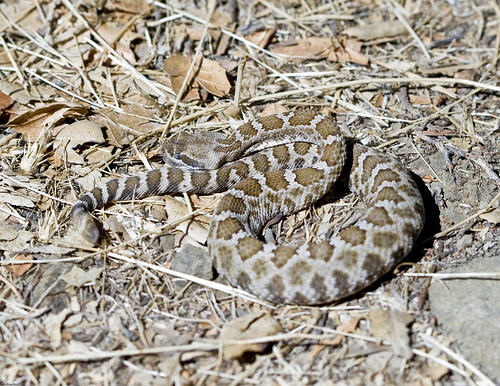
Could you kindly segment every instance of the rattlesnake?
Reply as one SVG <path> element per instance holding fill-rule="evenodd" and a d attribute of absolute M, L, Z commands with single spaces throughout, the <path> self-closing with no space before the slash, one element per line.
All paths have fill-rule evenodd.
<path fill-rule="evenodd" d="M 262 242 L 258 235 L 267 221 L 278 215 L 287 215 L 313 204 L 330 189 L 344 167 L 346 156 L 346 143 L 335 122 L 323 114 L 305 111 L 263 117 L 244 124 L 228 137 L 217 134 L 192 135 L 184 134 L 166 141 L 164 158 L 166 166 L 137 176 L 114 179 L 81 196 L 72 209 L 72 221 L 77 230 L 84 238 L 93 243 L 98 241 L 99 231 L 89 212 L 111 201 L 178 192 L 206 194 L 226 191 L 212 215 L 208 239 L 209 250 L 218 271 L 232 284 L 274 303 L 301 304 L 323 304 L 338 300 L 363 289 L 386 273 L 411 250 L 424 222 L 424 210 L 421 196 L 407 169 L 391 156 L 357 144 L 352 147 L 352 162 L 349 174 L 349 188 L 365 203 L 367 210 L 356 223 L 326 241 L 294 247 Z"/>

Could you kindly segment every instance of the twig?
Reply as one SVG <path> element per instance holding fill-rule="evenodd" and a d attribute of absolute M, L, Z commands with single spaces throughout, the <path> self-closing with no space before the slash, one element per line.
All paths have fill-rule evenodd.
<path fill-rule="evenodd" d="M 46 197 L 59 202 L 66 204 L 71 205 L 71 203 L 67 201 L 54 196 L 48 194 L 31 186 L 5 174 L 1 172 L 0 171 L 0 176 L 13 182 L 29 190 Z"/>
<path fill-rule="evenodd" d="M 234 99 L 233 104 L 235 107 L 239 107 L 241 93 L 241 89 L 243 77 L 244 68 L 245 68 L 247 60 L 247 56 L 245 56 L 238 62 L 238 66 L 237 77 L 235 86 Z"/>
<path fill-rule="evenodd" d="M 126 60 L 112 47 L 108 43 L 105 39 L 101 37 L 99 33 L 94 30 L 87 21 L 78 11 L 69 0 L 61 0 L 63 3 L 70 11 L 92 34 L 112 55 L 108 55 L 110 58 L 129 71 L 137 78 L 144 82 L 156 92 L 159 96 L 166 97 L 165 93 L 158 88 L 155 84 L 148 79 Z"/>
<path fill-rule="evenodd" d="M 272 99 L 276 99 L 313 92 L 326 92 L 342 88 L 346 88 L 370 84 L 383 84 L 406 83 L 413 83 L 428 86 L 434 86 L 437 84 L 441 84 L 450 85 L 459 84 L 472 87 L 496 92 L 500 92 L 500 86 L 498 86 L 482 83 L 465 79 L 437 78 L 401 77 L 403 78 L 377 78 L 361 79 L 318 86 L 296 90 L 292 90 L 249 98 L 246 102 L 251 103 Z"/>
<path fill-rule="evenodd" d="M 431 57 L 425 45 L 413 28 L 411 26 L 408 21 L 400 11 L 399 9 L 395 8 L 394 13 L 399 21 L 413 38 L 414 40 L 420 48 L 428 60 L 431 60 Z"/>
<path fill-rule="evenodd" d="M 442 344 L 432 337 L 426 334 L 422 333 L 418 335 L 424 340 L 432 344 L 461 364 L 480 378 L 484 385 L 495 386 L 495 384 L 483 373 L 464 358 Z"/>
<path fill-rule="evenodd" d="M 114 253 L 108 253 L 109 257 L 147 268 L 155 271 L 160 272 L 179 278 L 185 279 L 203 286 L 207 287 L 235 296 L 239 296 L 247 300 L 260 304 L 269 308 L 274 309 L 275 307 L 268 303 L 245 291 L 222 284 L 218 283 L 180 272 L 165 268 L 165 267 L 148 263 L 140 260 L 128 258 L 128 257 Z"/>
<path fill-rule="evenodd" d="M 198 65 L 198 59 L 204 46 L 204 42 L 207 36 L 208 32 L 209 22 L 215 9 L 215 0 L 208 1 L 208 15 L 204 30 L 203 29 L 202 37 L 199 41 L 198 46 L 194 55 L 191 59 L 191 63 L 189 68 L 183 80 L 181 87 L 177 93 L 176 98 L 172 107 L 168 118 L 166 123 L 163 128 L 161 139 L 163 139 L 170 128 L 173 118 L 177 110 L 177 107 L 183 97 L 188 83 L 191 79 L 195 65 Z"/>
<path fill-rule="evenodd" d="M 431 239 L 436 238 L 434 239 L 440 238 L 455 230 L 459 228 L 463 225 L 485 213 L 488 212 L 497 200 L 500 199 L 500 191 L 490 202 L 486 207 L 456 224 L 446 230 L 436 234 Z"/>
<path fill-rule="evenodd" d="M 497 1 L 495 0 L 491 0 L 491 5 L 495 12 L 497 20 L 497 33 L 496 37 L 495 42 L 494 54 L 492 58 L 491 68 L 491 72 L 494 73 L 495 70 L 498 65 L 498 63 L 500 52 L 500 7 Z"/>
<path fill-rule="evenodd" d="M 476 279 L 495 280 L 500 279 L 500 272 L 490 273 L 483 273 L 479 272 L 477 273 L 472 273 L 403 273 L 403 276 L 412 277 L 420 277 L 424 278 L 425 277 L 435 278 L 443 280 L 454 279 Z"/>

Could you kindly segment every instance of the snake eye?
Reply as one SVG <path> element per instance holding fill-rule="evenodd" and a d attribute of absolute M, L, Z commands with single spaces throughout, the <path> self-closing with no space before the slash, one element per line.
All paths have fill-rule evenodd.
<path fill-rule="evenodd" d="M 181 158 L 181 157 L 180 153 L 174 153 L 173 156 L 175 159 L 180 160 Z"/>

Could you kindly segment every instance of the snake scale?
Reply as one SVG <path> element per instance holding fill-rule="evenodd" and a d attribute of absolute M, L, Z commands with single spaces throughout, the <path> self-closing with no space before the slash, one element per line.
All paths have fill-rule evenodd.
<path fill-rule="evenodd" d="M 346 158 L 346 143 L 335 121 L 323 114 L 307 111 L 299 111 L 263 117 L 244 124 L 227 137 L 217 133 L 185 134 L 172 138 L 165 143 L 164 167 L 135 176 L 114 179 L 81 196 L 74 205 L 71 215 L 76 230 L 88 241 L 97 243 L 100 232 L 89 212 L 109 202 L 177 192 L 204 194 L 225 192 L 211 218 L 208 243 L 217 270 L 233 285 L 274 303 L 309 305 L 329 303 L 360 291 L 385 274 L 411 250 L 423 226 L 424 212 L 422 198 L 407 169 L 393 157 L 357 144 L 353 145 L 348 187 L 367 207 L 357 222 L 325 241 L 297 246 L 278 245 L 262 241 L 259 235 L 266 222 L 278 215 L 288 215 L 311 205 L 329 191 L 343 169 Z"/>

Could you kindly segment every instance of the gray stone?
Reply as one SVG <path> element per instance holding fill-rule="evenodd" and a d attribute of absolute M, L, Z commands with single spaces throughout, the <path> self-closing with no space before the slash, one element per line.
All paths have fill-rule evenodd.
<path fill-rule="evenodd" d="M 429 298 L 431 311 L 436 317 L 438 322 L 451 338 L 456 339 L 460 349 L 465 358 L 475 365 L 494 381 L 500 382 L 500 280 L 473 279 L 433 280 L 429 290 Z M 478 258 L 463 266 L 443 271 L 443 273 L 483 273 L 500 272 L 500 255 L 490 258 Z"/>
<path fill-rule="evenodd" d="M 472 235 L 468 234 L 463 236 L 456 242 L 456 248 L 459 249 L 463 249 L 469 247 L 473 244 L 473 239 Z"/>
<path fill-rule="evenodd" d="M 209 280 L 213 279 L 213 269 L 212 260 L 207 251 L 189 244 L 186 244 L 179 252 L 175 253 L 172 259 L 172 269 L 176 271 L 199 277 L 205 279 Z"/>

